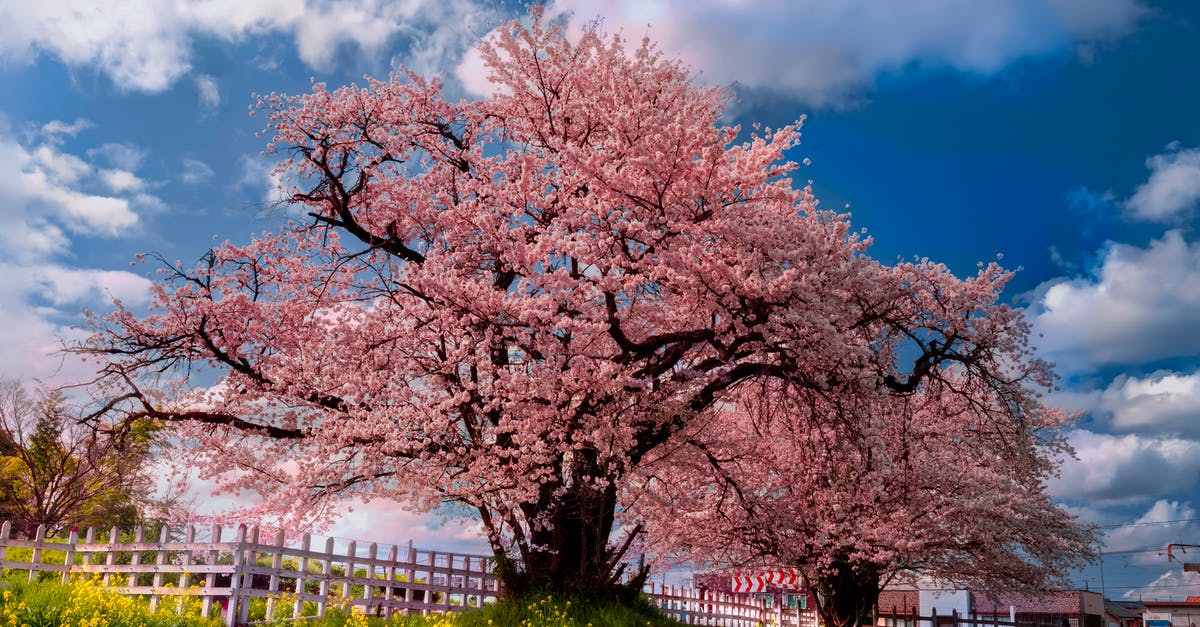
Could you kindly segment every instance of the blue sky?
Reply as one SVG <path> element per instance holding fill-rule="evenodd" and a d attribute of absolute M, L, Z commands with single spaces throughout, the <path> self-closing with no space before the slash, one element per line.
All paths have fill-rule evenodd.
<path fill-rule="evenodd" d="M 871 253 L 882 260 L 926 255 L 964 274 L 997 256 L 1020 271 L 1005 297 L 1027 310 L 1044 356 L 1058 363 L 1063 379 L 1054 401 L 1085 413 L 1070 437 L 1081 459 L 1067 463 L 1051 491 L 1072 510 L 1106 528 L 1105 583 L 1109 597 L 1166 598 L 1200 593 L 1200 579 L 1155 550 L 1169 543 L 1200 544 L 1200 248 L 1195 228 L 1200 194 L 1200 5 L 1183 0 L 928 0 L 910 3 L 863 0 L 804 0 L 752 3 L 711 0 L 553 0 L 547 9 L 576 29 L 596 18 L 636 39 L 646 32 L 668 53 L 694 66 L 701 80 L 735 89 L 730 121 L 779 125 L 805 114 L 804 141 L 792 157 L 812 159 L 803 172 L 826 207 L 844 207 L 876 239 Z M 273 228 L 280 218 L 258 119 L 247 116 L 252 93 L 307 91 L 311 76 L 336 86 L 403 66 L 446 76 L 448 92 L 465 96 L 484 88 L 470 48 L 498 22 L 521 13 L 514 5 L 486 0 L 417 0 L 386 2 L 128 0 L 100 10 L 60 2 L 0 3 L 0 219 L 0 376 L 59 383 L 86 377 L 87 367 L 49 354 L 77 335 L 81 309 L 103 310 L 114 296 L 135 307 L 146 303 L 148 276 L 129 262 L 140 251 L 192 262 L 211 245 Z M 482 548 L 469 531 L 374 502 L 345 517 L 332 531 L 339 535 L 448 548 Z M 1100 588 L 1099 570 L 1077 573 L 1075 585 Z"/>

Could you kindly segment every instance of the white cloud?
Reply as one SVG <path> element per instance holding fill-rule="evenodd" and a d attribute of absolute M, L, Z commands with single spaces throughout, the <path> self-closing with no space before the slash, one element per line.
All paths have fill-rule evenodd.
<path fill-rule="evenodd" d="M 1191 216 L 1200 202 L 1200 148 L 1181 149 L 1177 141 L 1167 147 L 1167 152 L 1149 157 L 1145 162 L 1151 173 L 1149 179 L 1137 188 L 1136 192 L 1123 203 L 1129 215 L 1140 220 L 1169 223 L 1176 222 Z"/>
<path fill-rule="evenodd" d="M 1104 534 L 1106 551 L 1115 552 L 1133 549 L 1163 547 L 1170 543 L 1178 541 L 1181 536 L 1188 537 L 1195 533 L 1200 527 L 1191 521 L 1197 518 L 1197 512 L 1189 504 L 1167 500 L 1158 500 L 1143 514 L 1131 523 L 1108 530 Z"/>
<path fill-rule="evenodd" d="M 85 176 L 91 173 L 92 169 L 90 165 L 81 159 L 73 155 L 60 152 L 52 145 L 46 144 L 34 148 L 28 159 L 31 167 L 44 173 L 50 180 L 60 185 L 71 185 L 76 183 Z"/>
<path fill-rule="evenodd" d="M 214 172 L 206 163 L 198 160 L 185 158 L 182 163 L 182 173 L 180 177 L 182 182 L 189 184 L 195 184 L 203 182 L 207 180 L 212 176 Z"/>
<path fill-rule="evenodd" d="M 191 39 L 198 35 L 232 40 L 269 33 L 280 33 L 294 37 L 300 58 L 317 69 L 329 66 L 342 45 L 353 45 L 369 54 L 378 55 L 399 36 L 410 39 L 414 60 L 437 71 L 450 68 L 472 40 L 470 22 L 488 6 L 467 0 L 412 0 L 405 2 L 381 2 L 377 0 L 267 0 L 247 3 L 234 0 L 145 0 L 104 4 L 48 0 L 42 2 L 0 3 L 0 19 L 6 26 L 5 36 L 0 39 L 0 58 L 30 59 L 39 54 L 51 54 L 70 66 L 95 67 L 122 88 L 152 92 L 164 90 L 191 70 Z M 202 100 L 211 94 L 201 87 Z"/>
<path fill-rule="evenodd" d="M 1165 371 L 1160 371 L 1145 377 L 1120 375 L 1104 390 L 1095 396 L 1095 409 L 1111 417 L 1111 425 L 1118 430 L 1143 432 L 1179 433 L 1192 437 L 1200 438 L 1200 371 L 1187 374 Z"/>
<path fill-rule="evenodd" d="M 12 136 L 0 120 L 0 167 L 8 174 L 0 179 L 0 219 L 6 226 L 0 233 L 0 354 L 0 377 L 17 377 L 55 382 L 75 382 L 85 379 L 93 370 L 73 357 L 56 354 L 66 340 L 79 339 L 84 332 L 72 327 L 79 323 L 80 308 L 104 308 L 113 297 L 135 306 L 147 303 L 149 280 L 126 271 L 74 267 L 60 260 L 72 251 L 73 238 L 124 235 L 139 226 L 137 208 L 150 207 L 162 201 L 139 190 L 148 185 L 130 169 L 96 167 L 96 163 L 136 165 L 143 153 L 131 145 L 111 144 L 88 152 L 88 160 L 62 150 L 60 138 L 84 130 L 86 123 L 49 122 L 42 127 L 41 144 L 24 142 Z"/>
<path fill-rule="evenodd" d="M 111 191 L 118 193 L 142 190 L 145 186 L 145 182 L 132 172 L 126 170 L 116 169 L 104 169 L 99 172 L 99 175 Z"/>
<path fill-rule="evenodd" d="M 125 271 L 90 269 L 77 269 L 56 265 L 39 265 L 19 268 L 28 279 L 28 290 L 35 291 L 55 306 L 80 305 L 93 307 L 106 305 L 114 298 L 134 307 L 146 304 L 149 300 L 151 282 L 144 277 Z M 0 264 L 0 270 L 14 270 L 4 266 Z"/>
<path fill-rule="evenodd" d="M 285 180 L 282 175 L 274 170 L 274 161 L 261 157 L 244 157 L 238 161 L 243 172 L 238 184 L 245 188 L 261 190 L 261 208 L 266 211 L 272 210 L 282 205 L 285 195 L 292 189 L 292 182 Z M 284 210 L 296 212 L 300 209 L 291 205 L 287 205 Z M 297 217 L 304 214 L 296 213 Z"/>
<path fill-rule="evenodd" d="M 1076 429 L 1067 435 L 1079 458 L 1064 461 L 1060 476 L 1049 483 L 1050 492 L 1057 498 L 1090 500 L 1094 502 L 1127 503 L 1146 501 L 1194 486 L 1200 472 L 1200 442 L 1176 437 L 1156 437 L 1131 434 L 1123 435 L 1105 434 Z"/>
<path fill-rule="evenodd" d="M 995 0 L 928 0 L 918 3 L 881 3 L 864 0 L 800 0 L 749 4 L 724 0 L 557 0 L 548 7 L 551 15 L 569 13 L 575 28 L 600 15 L 609 29 L 623 28 L 634 41 L 647 31 L 668 53 L 682 57 L 717 83 L 739 82 L 750 87 L 775 89 L 817 104 L 833 103 L 871 83 L 876 75 L 918 66 L 992 73 L 1018 58 L 1069 49 L 1073 45 L 1120 35 L 1131 29 L 1145 10 L 1139 0 L 1046 0 L 1018 3 Z M 401 62 L 423 74 L 452 70 L 490 22 L 511 18 L 483 0 L 410 0 L 406 2 L 299 0 L 239 2 L 232 0 L 144 0 L 106 5 L 49 0 L 35 3 L 5 3 L 0 10 L 7 34 L 0 42 L 0 57 L 29 59 L 39 54 L 51 54 L 71 66 L 95 67 L 120 86 L 141 91 L 162 91 L 191 70 L 191 40 L 198 35 L 234 40 L 273 32 L 293 37 L 299 58 L 313 68 L 328 68 L 347 45 L 377 57 L 396 44 L 402 45 Z M 461 74 L 470 82 L 480 78 L 467 65 Z"/>
<path fill-rule="evenodd" d="M 135 307 L 148 303 L 150 283 L 149 279 L 124 271 L 76 268 L 53 263 L 21 264 L 0 261 L 0 320 L 5 321 L 0 326 L 0 378 L 18 378 L 51 382 L 77 382 L 88 379 L 94 367 L 80 361 L 77 357 L 61 354 L 64 343 L 81 339 L 87 333 L 75 327 L 80 309 L 84 307 L 96 309 L 107 306 L 114 297 Z"/>
<path fill-rule="evenodd" d="M 1200 573 L 1183 571 L 1176 569 L 1165 572 L 1150 583 L 1143 587 L 1130 589 L 1121 596 L 1128 600 L 1168 600 L 1191 596 L 1200 595 Z"/>
<path fill-rule="evenodd" d="M 202 74 L 196 76 L 194 80 L 197 90 L 201 106 L 208 108 L 216 108 L 220 103 L 220 93 L 219 86 L 215 78 L 210 75 Z"/>
<path fill-rule="evenodd" d="M 0 233 L 0 240 L 7 244 L 9 255 L 22 256 L 59 249 L 61 245 L 61 227 L 76 231 L 98 232 L 105 235 L 116 236 L 137 224 L 138 218 L 126 198 L 84 192 L 81 183 L 96 175 L 96 169 L 78 157 L 58 150 L 55 146 L 48 144 L 28 148 L 15 140 L 0 133 L 0 166 L 7 174 L 0 182 L 0 191 L 6 200 L 0 207 L 0 216 L 5 219 L 6 229 Z M 30 232 L 42 230 L 52 217 L 57 224 L 43 237 L 35 236 L 25 241 Z"/>
<path fill-rule="evenodd" d="M 376 499 L 369 501 L 355 498 L 348 501 L 329 505 L 336 512 L 328 525 L 313 530 L 313 534 L 345 540 L 356 539 L 361 546 L 373 541 L 381 545 L 404 546 L 411 540 L 415 548 L 470 554 L 490 554 L 490 549 L 478 520 L 472 517 L 453 517 L 437 513 L 416 512 L 395 501 Z M 235 494 L 215 492 L 219 484 L 211 478 L 204 478 L 192 467 L 179 468 L 173 461 L 159 462 L 156 471 L 159 491 L 164 492 L 173 486 L 183 491 L 183 499 L 191 517 L 226 521 L 239 518 L 237 513 L 261 504 L 259 496 L 251 492 Z M 379 521 L 388 521 L 382 526 Z"/>
<path fill-rule="evenodd" d="M 134 145 L 126 143 L 106 143 L 98 147 L 87 150 L 87 157 L 99 160 L 113 167 L 131 171 L 137 169 L 146 157 L 146 151 Z"/>
<path fill-rule="evenodd" d="M 60 140 L 60 136 L 75 136 L 81 131 L 91 127 L 93 123 L 83 118 L 77 118 L 75 122 L 71 123 L 58 120 L 54 120 L 43 125 L 41 131 L 46 140 L 52 142 L 56 142 Z"/>
<path fill-rule="evenodd" d="M 580 28 L 600 16 L 606 29 L 622 29 L 627 37 L 637 43 L 646 32 L 670 55 L 677 55 L 713 82 L 776 90 L 817 105 L 835 104 L 872 83 L 877 75 L 915 66 L 992 74 L 1018 58 L 1071 49 L 1072 45 L 1123 34 L 1132 28 L 1146 9 L 1136 0 L 1046 0 L 1019 3 L 996 0 L 927 0 L 920 2 L 875 2 L 871 0 L 801 0 L 749 3 L 724 0 L 554 0 L 547 11 L 552 15 L 568 14 L 572 28 Z M 477 82 L 479 75 L 467 73 L 464 79 Z"/>
<path fill-rule="evenodd" d="M 474 554 L 490 554 L 490 550 L 479 523 L 472 519 L 448 519 L 439 515 L 413 512 L 393 501 L 375 500 L 365 504 L 360 501 L 350 503 L 343 509 L 344 513 L 336 519 L 324 533 L 330 536 L 399 545 L 411 540 L 415 547 Z M 390 521 L 386 528 L 382 528 L 378 523 L 382 520 Z"/>
<path fill-rule="evenodd" d="M 1043 336 L 1037 342 L 1040 349 L 1068 370 L 1089 369 L 1098 364 L 1142 363 L 1165 358 L 1200 354 L 1200 245 L 1187 242 L 1180 231 L 1169 231 L 1161 239 L 1153 241 L 1145 248 L 1121 244 L 1108 244 L 1099 268 L 1091 276 L 1051 282 L 1039 288 L 1031 312 L 1035 331 Z"/>

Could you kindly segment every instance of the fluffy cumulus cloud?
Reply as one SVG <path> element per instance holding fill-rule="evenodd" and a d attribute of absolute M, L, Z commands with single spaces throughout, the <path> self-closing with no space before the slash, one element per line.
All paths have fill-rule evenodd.
<path fill-rule="evenodd" d="M 53 384 L 84 381 L 91 373 L 90 366 L 60 353 L 65 344 L 81 339 L 85 332 L 77 328 L 79 311 L 84 308 L 96 310 L 106 307 L 115 298 L 133 306 L 143 305 L 148 301 L 150 284 L 146 278 L 126 271 L 78 268 L 51 262 L 28 264 L 0 262 L 0 320 L 5 321 L 0 326 L 0 378 L 20 378 L 26 380 L 39 380 Z"/>
<path fill-rule="evenodd" d="M 53 355 L 63 344 L 81 333 L 73 328 L 82 307 L 101 308 L 114 297 L 134 305 L 146 303 L 149 281 L 126 271 L 73 267 L 63 262 L 69 256 L 74 239 L 92 237 L 114 238 L 138 229 L 140 208 L 155 205 L 160 201 L 142 191 L 146 184 L 134 171 L 143 156 L 135 147 L 118 144 L 103 145 L 82 157 L 62 150 L 63 137 L 76 135 L 90 125 L 83 119 L 72 123 L 53 121 L 41 127 L 40 139 L 25 142 L 0 124 L 0 167 L 9 174 L 0 180 L 0 220 L 7 226 L 0 233 L 0 329 L 0 376 L 55 381 L 80 380 L 82 366 Z"/>
<path fill-rule="evenodd" d="M 1200 371 L 1185 373 L 1161 371 L 1144 377 L 1121 375 L 1115 379 L 1101 392 L 1094 395 L 1093 410 L 1111 418 L 1111 427 L 1122 431 L 1153 432 L 1169 434 L 1177 434 L 1200 439 Z"/>
<path fill-rule="evenodd" d="M 1200 474 L 1200 442 L 1178 437 L 1104 434 L 1077 429 L 1069 434 L 1069 440 L 1076 451 L 1078 459 L 1066 460 L 1062 467 L 1060 476 L 1049 484 L 1051 493 L 1058 498 L 1115 504 L 1145 501 L 1191 488 Z"/>
<path fill-rule="evenodd" d="M 646 31 L 669 52 L 702 69 L 712 81 L 776 89 L 818 105 L 837 102 L 871 82 L 877 74 L 918 66 L 990 73 L 1021 57 L 1055 52 L 1128 32 L 1146 11 L 1140 0 L 1041 0 L 1017 3 L 997 0 L 927 0 L 917 3 L 877 3 L 866 0 L 797 0 L 750 4 L 718 0 L 555 0 L 548 5 L 550 15 L 565 15 L 576 29 L 600 17 L 608 29 L 622 28 L 635 41 Z M 413 0 L 405 3 L 373 0 L 269 0 L 262 2 L 233 2 L 225 0 L 143 0 L 106 5 L 49 0 L 45 2 L 0 4 L 0 18 L 6 25 L 6 36 L 0 40 L 0 57 L 29 59 L 41 54 L 51 54 L 69 65 L 98 68 L 120 86 L 145 91 L 163 90 L 191 70 L 191 38 L 205 36 L 231 40 L 271 33 L 293 37 L 299 58 L 314 68 L 327 68 L 345 45 L 376 55 L 399 47 L 403 64 L 423 73 L 451 70 L 491 24 L 514 16 L 483 0 Z M 482 90 L 480 65 L 469 59 L 459 68 L 466 82 Z"/>
<path fill-rule="evenodd" d="M 140 180 L 128 170 L 102 170 L 77 156 L 64 152 L 52 141 L 28 146 L 5 132 L 0 132 L 0 168 L 9 174 L 0 181 L 0 192 L 6 197 L 0 211 L 7 227 L 0 235 L 0 243 L 6 244 L 7 254 L 23 258 L 43 254 L 64 248 L 66 243 L 62 230 L 115 236 L 137 225 L 138 217 L 133 205 L 136 200 L 120 194 L 101 193 L 97 188 L 120 192 L 140 188 Z"/>
<path fill-rule="evenodd" d="M 913 67 L 944 68 L 975 73 L 993 73 L 1019 58 L 1055 52 L 1129 31 L 1146 10 L 1138 0 L 1045 0 L 1030 2 L 1007 2 L 1000 0 L 927 0 L 920 2 L 875 2 L 871 0 L 797 0 L 751 3 L 722 0 L 555 0 L 548 5 L 550 15 L 567 15 L 573 28 L 580 29 L 600 17 L 606 29 L 621 29 L 634 42 L 646 33 L 667 52 L 702 70 L 709 81 L 721 84 L 736 82 L 750 87 L 776 90 L 818 105 L 835 104 L 869 84 L 877 75 Z M 483 92 L 481 66 L 469 57 L 459 69 L 466 83 Z"/>
<path fill-rule="evenodd" d="M 1167 147 L 1167 152 L 1149 157 L 1146 162 L 1150 175 L 1147 181 L 1138 187 L 1134 194 L 1124 202 L 1124 206 L 1128 214 L 1135 219 L 1157 222 L 1174 223 L 1191 217 L 1200 202 L 1200 148 L 1182 149 L 1177 141 Z"/>
<path fill-rule="evenodd" d="M 1174 599 L 1200 595 L 1200 573 L 1194 572 L 1185 572 L 1179 569 L 1173 569 L 1162 574 L 1152 582 L 1145 586 L 1131 589 L 1124 593 L 1121 597 L 1127 600 L 1158 599 Z"/>
<path fill-rule="evenodd" d="M 1104 534 L 1104 551 L 1113 552 L 1150 547 L 1164 547 L 1168 544 L 1178 542 L 1180 538 L 1193 537 L 1200 528 L 1195 522 L 1198 513 L 1188 504 L 1167 500 L 1157 500 L 1144 513 L 1130 523 L 1106 530 Z"/>
<path fill-rule="evenodd" d="M 0 19 L 5 25 L 5 36 L 0 39 L 0 58 L 31 59 L 40 54 L 50 54 L 71 66 L 97 68 L 121 87 L 145 91 L 161 91 L 191 70 L 191 39 L 197 35 L 233 40 L 249 36 L 276 33 L 293 36 L 300 58 L 316 69 L 330 65 L 342 45 L 356 46 L 369 54 L 380 54 L 398 37 L 406 40 L 418 69 L 423 71 L 449 68 L 475 38 L 471 20 L 484 11 L 471 0 L 415 0 L 407 2 L 381 2 L 377 0 L 269 0 L 251 3 L 225 0 L 142 0 L 114 3 L 83 3 L 66 0 L 47 0 L 43 2 L 0 2 Z M 215 95 L 215 84 L 201 79 L 196 80 L 202 101 L 210 102 Z"/>
<path fill-rule="evenodd" d="M 1108 244 L 1098 268 L 1090 276 L 1052 282 L 1039 288 L 1031 312 L 1040 350 L 1068 370 L 1083 369 L 1100 364 L 1131 364 L 1200 353 L 1200 244 L 1186 242 L 1181 231 L 1169 231 L 1160 239 L 1153 241 L 1145 248 L 1121 244 Z"/>

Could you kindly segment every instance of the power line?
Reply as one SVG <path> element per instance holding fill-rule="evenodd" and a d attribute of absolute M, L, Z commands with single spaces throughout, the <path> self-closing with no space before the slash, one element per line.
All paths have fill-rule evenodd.
<path fill-rule="evenodd" d="M 1175 583 L 1165 582 L 1160 585 L 1155 586 L 1151 586 L 1147 583 L 1135 583 L 1129 582 L 1119 585 L 1109 587 L 1122 589 L 1170 587 L 1172 588 L 1195 587 L 1200 587 L 1200 580 L 1192 581 L 1187 581 L 1179 582 L 1177 579 Z"/>
<path fill-rule="evenodd" d="M 1134 527 L 1155 526 L 1165 525 L 1179 523 L 1200 522 L 1200 518 L 1187 518 L 1185 519 L 1180 519 L 1160 521 L 1134 522 L 1099 526 L 1100 529 L 1110 529 Z"/>
<path fill-rule="evenodd" d="M 1152 547 L 1136 549 L 1129 549 L 1117 551 L 1102 551 L 1100 552 L 1104 557 L 1120 555 L 1124 555 L 1144 553 L 1164 553 L 1168 550 L 1166 546 L 1159 547 Z"/>

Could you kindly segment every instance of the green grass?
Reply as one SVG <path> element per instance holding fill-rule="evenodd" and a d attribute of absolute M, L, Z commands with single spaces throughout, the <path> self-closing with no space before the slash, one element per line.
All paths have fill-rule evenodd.
<path fill-rule="evenodd" d="M 643 599 L 630 605 L 612 601 L 596 601 L 577 596 L 563 597 L 546 594 L 536 594 L 525 598 L 508 600 L 454 616 L 453 627 L 588 627 L 675 627 L 682 624 L 669 619 L 647 600 Z"/>
<path fill-rule="evenodd" d="M 326 616 L 295 623 L 287 621 L 291 604 L 284 600 L 277 604 L 277 618 L 268 625 L 301 625 L 307 627 L 675 627 L 682 624 L 667 618 L 647 600 L 643 599 L 630 605 L 613 601 L 601 602 L 578 596 L 566 597 L 543 593 L 497 603 L 455 614 L 420 616 L 396 616 L 386 620 L 335 607 L 330 608 Z M 23 625 L 30 627 L 215 627 L 221 624 L 217 617 L 200 617 L 198 598 L 187 599 L 183 616 L 175 616 L 176 601 L 169 597 L 162 598 L 158 612 L 151 613 L 146 599 L 122 595 L 106 590 L 94 581 L 78 581 L 65 585 L 55 582 L 26 582 L 21 579 L 0 583 L 0 626 Z M 262 621 L 265 602 L 258 598 L 251 610 L 251 620 Z"/>
<path fill-rule="evenodd" d="M 77 582 L 66 585 L 54 582 L 40 582 L 30 583 L 17 581 L 0 585 L 0 624 L 33 627 L 79 627 L 86 626 L 123 627 L 217 627 L 220 623 L 214 619 L 207 619 L 194 615 L 177 616 L 165 612 L 151 613 L 147 604 L 142 600 L 112 593 L 90 582 Z"/>

